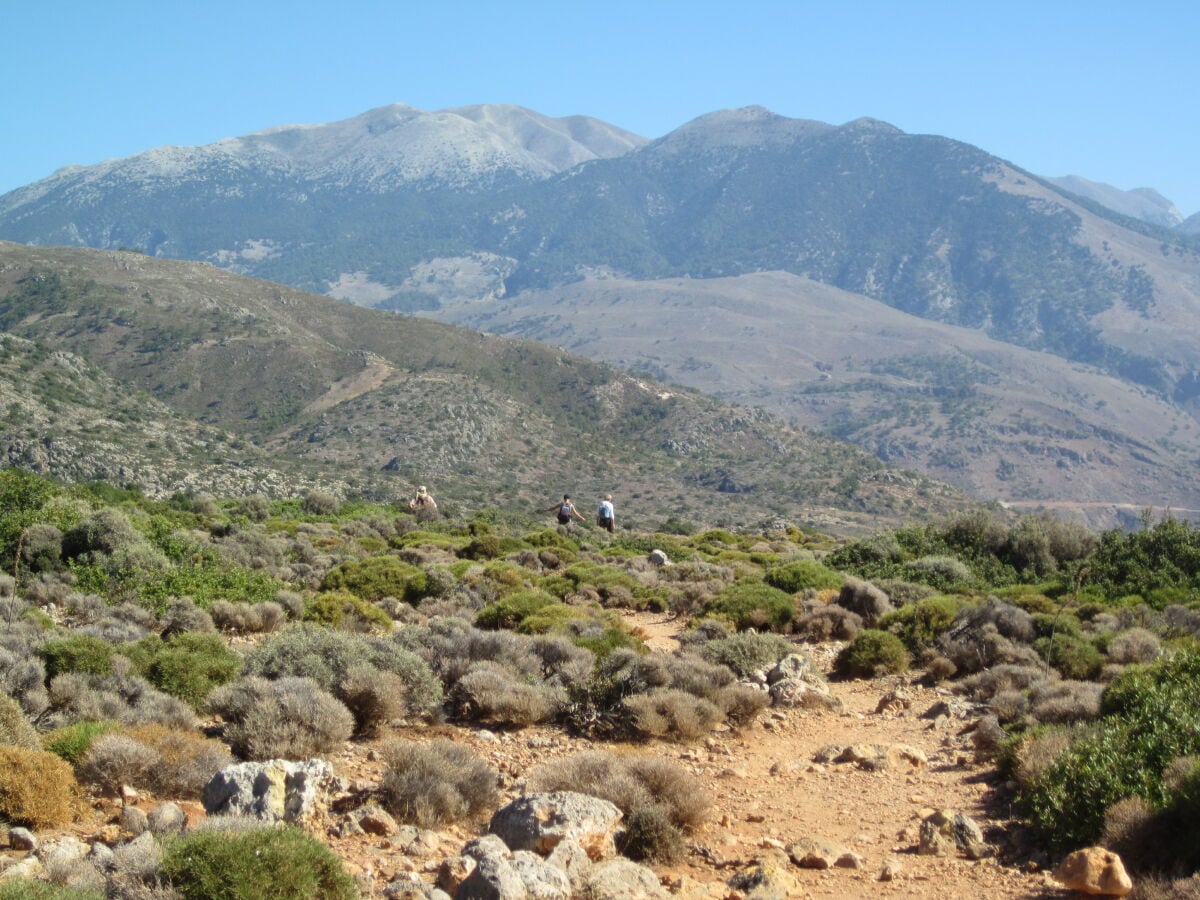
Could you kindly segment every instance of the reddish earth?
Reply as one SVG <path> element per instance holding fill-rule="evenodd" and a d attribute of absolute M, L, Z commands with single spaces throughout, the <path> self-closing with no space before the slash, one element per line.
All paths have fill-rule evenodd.
<path fill-rule="evenodd" d="M 733 898 L 744 896 L 728 886 L 730 877 L 764 853 L 806 837 L 832 840 L 863 857 L 863 868 L 814 870 L 790 866 L 785 871 L 796 881 L 787 896 L 854 898 L 1019 898 L 1062 895 L 1047 887 L 1044 872 L 1011 852 L 1012 825 L 996 807 L 991 766 L 975 764 L 965 720 L 951 720 L 937 727 L 921 714 L 947 694 L 895 678 L 831 683 L 832 693 L 844 703 L 843 711 L 769 709 L 745 732 L 720 731 L 694 746 L 655 741 L 604 746 L 620 752 L 653 753 L 681 764 L 714 799 L 709 822 L 688 836 L 688 853 L 682 864 L 654 868 L 668 889 L 680 897 Z M 567 736 L 560 729 L 539 727 L 507 732 L 445 726 L 393 728 L 373 743 L 353 743 L 330 759 L 336 774 L 348 782 L 338 807 L 378 785 L 381 766 L 377 750 L 391 740 L 449 737 L 475 750 L 500 772 L 506 800 L 517 793 L 527 772 L 545 761 L 598 746 L 597 742 Z M 312 825 L 361 881 L 366 897 L 376 896 L 391 879 L 409 873 L 433 882 L 438 864 L 486 827 L 485 821 L 443 829 L 423 851 L 408 856 L 394 838 L 363 835 L 340 839 L 331 833 L 336 817 Z M 976 820 L 999 855 L 972 862 L 961 855 L 937 857 L 916 854 L 921 818 L 941 807 L 962 811 Z M 896 759 L 881 771 L 864 771 L 852 763 L 814 763 L 814 757 L 824 746 L 857 744 L 900 745 L 920 751 L 928 761 L 921 765 Z M 671 651 L 682 625 L 656 614 L 631 615 L 653 650 Z M 115 816 L 116 801 L 99 801 L 92 814 L 72 829 L 82 837 L 95 834 Z M 902 683 L 909 699 L 909 708 L 876 713 L 880 698 Z M 828 670 L 837 648 L 824 646 L 808 648 L 820 665 Z M 897 873 L 891 881 L 879 881 L 881 869 L 890 862 Z M 191 819 L 204 815 L 198 804 L 183 804 Z M 147 798 L 140 804 L 149 809 L 156 802 Z"/>

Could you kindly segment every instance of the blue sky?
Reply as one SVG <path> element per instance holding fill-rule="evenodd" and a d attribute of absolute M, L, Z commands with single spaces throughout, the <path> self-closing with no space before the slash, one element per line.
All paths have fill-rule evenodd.
<path fill-rule="evenodd" d="M 1186 216 L 1200 211 L 1198 81 L 1195 41 L 1200 34 L 1200 4 L 1181 0 L 980 3 L 960 2 L 686 2 L 404 2 L 237 2 L 11 1 L 2 12 L 0 193 L 41 178 L 67 163 L 89 164 L 166 144 L 200 144 L 276 125 L 337 120 L 396 101 L 429 110 L 485 102 L 519 104 L 549 115 L 587 114 L 653 138 L 713 109 L 759 104 L 783 115 L 841 123 L 864 115 L 883 119 L 908 132 L 941 134 L 971 143 L 1041 175 L 1077 174 L 1124 188 L 1153 187 L 1175 202 Z"/>

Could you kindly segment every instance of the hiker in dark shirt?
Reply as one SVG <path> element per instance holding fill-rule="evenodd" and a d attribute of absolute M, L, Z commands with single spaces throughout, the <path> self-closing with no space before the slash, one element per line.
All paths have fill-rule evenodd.
<path fill-rule="evenodd" d="M 585 517 L 580 514 L 572 502 L 569 495 L 564 494 L 562 501 L 544 509 L 543 512 L 549 512 L 553 511 L 557 513 L 557 520 L 560 525 L 567 525 L 571 523 L 574 518 L 585 521 Z"/>

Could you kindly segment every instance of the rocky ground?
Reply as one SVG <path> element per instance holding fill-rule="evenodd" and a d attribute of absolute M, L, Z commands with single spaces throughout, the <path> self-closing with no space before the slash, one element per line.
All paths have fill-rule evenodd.
<path fill-rule="evenodd" d="M 990 765 L 975 763 L 968 727 L 971 720 L 950 693 L 916 684 L 911 677 L 871 681 L 834 681 L 830 686 L 842 709 L 770 709 L 746 732 L 720 731 L 695 746 L 660 742 L 607 746 L 615 750 L 654 754 L 682 764 L 714 798 L 709 822 L 688 836 L 687 853 L 681 864 L 653 868 L 668 891 L 683 898 L 738 898 L 750 895 L 736 879 L 756 863 L 765 864 L 783 897 L 1007 898 L 1063 895 L 1048 882 L 1044 869 L 1050 862 L 1023 843 L 1019 826 L 1010 820 L 1003 789 Z M 486 820 L 432 832 L 364 821 L 365 830 L 346 823 L 380 780 L 380 748 L 391 740 L 448 737 L 474 750 L 500 772 L 505 802 L 520 793 L 527 773 L 545 761 L 597 746 L 595 742 L 565 735 L 560 729 L 537 727 L 507 732 L 445 725 L 392 728 L 377 741 L 351 744 L 330 759 L 338 784 L 329 809 L 309 826 L 329 843 L 362 885 L 366 897 L 382 896 L 383 888 L 398 877 L 433 882 L 441 863 L 486 829 Z M 939 809 L 961 812 L 979 824 L 986 846 L 939 856 L 919 854 L 921 822 Z M 118 837 L 121 801 L 99 798 L 72 831 L 79 838 Z M 653 649 L 670 650 L 681 624 L 651 613 L 633 616 Z M 829 868 L 804 868 L 787 859 L 805 845 L 832 844 Z M 807 648 L 821 667 L 828 671 L 837 648 L 824 646 Z M 200 803 L 182 803 L 183 810 L 193 822 L 205 814 Z M 127 798 L 149 812 L 159 804 L 154 797 Z M 26 854 L 6 849 L 9 864 Z"/>

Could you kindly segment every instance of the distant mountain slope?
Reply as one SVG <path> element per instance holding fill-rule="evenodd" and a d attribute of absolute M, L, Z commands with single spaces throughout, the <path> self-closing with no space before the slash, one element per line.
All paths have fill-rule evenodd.
<path fill-rule="evenodd" d="M 198 264 L 158 260 L 135 253 L 0 244 L 0 330 L 79 355 L 104 369 L 126 391 L 145 391 L 183 415 L 229 431 L 263 450 L 273 466 L 331 473 L 351 490 L 391 496 L 427 482 L 470 506 L 547 503 L 566 488 L 590 497 L 604 490 L 619 491 L 631 520 L 674 514 L 703 521 L 754 522 L 777 516 L 842 530 L 883 518 L 961 508 L 965 499 L 943 485 L 891 469 L 847 444 L 791 428 L 759 411 L 725 406 L 688 390 L 670 388 L 538 344 L 482 335 L 442 324 L 359 308 Z"/>
<path fill-rule="evenodd" d="M 1155 225 L 1168 228 L 1177 228 L 1184 223 L 1184 216 L 1172 202 L 1150 187 L 1125 190 L 1100 182 L 1096 182 L 1077 175 L 1069 175 L 1044 179 L 1052 184 L 1072 193 L 1093 200 L 1118 213 Z"/>
<path fill-rule="evenodd" d="M 324 291 L 361 269 L 393 271 L 392 256 L 409 241 L 420 241 L 411 253 L 399 253 L 399 262 L 419 263 L 428 247 L 449 242 L 461 251 L 459 219 L 464 201 L 479 191 L 539 179 L 587 160 L 621 153 L 645 143 L 645 138 L 582 115 L 557 120 L 517 106 L 474 106 L 431 112 L 396 103 L 341 122 L 277 127 L 199 147 L 160 147 L 128 158 L 62 169 L 48 178 L 0 197 L 0 237 L 20 242 L 134 249 L 157 256 L 208 260 L 232 269 Z"/>
<path fill-rule="evenodd" d="M 1099 523 L 1112 524 L 1113 507 L 1123 504 L 1200 508 L 1196 461 L 1200 458 L 1200 427 L 1185 412 L 1158 395 L 1091 368 L 987 338 L 978 331 L 923 320 L 863 297 L 785 273 L 761 273 L 721 279 L 585 280 L 554 290 L 528 292 L 488 303 L 469 302 L 443 307 L 436 315 L 459 324 L 548 341 L 576 353 L 630 367 L 742 403 L 759 404 L 788 419 L 853 441 L 892 463 L 915 467 L 962 486 L 977 497 L 1015 503 L 1058 500 Z"/>
<path fill-rule="evenodd" d="M 550 119 L 516 107 L 472 107 L 427 114 L 397 105 L 329 126 L 275 129 L 203 148 L 176 148 L 57 175 L 0 198 L 0 238 L 137 248 L 158 256 L 192 258 L 369 306 L 481 322 L 491 309 L 539 292 L 585 303 L 572 284 L 619 278 L 636 305 L 637 284 L 665 279 L 709 280 L 781 271 L 876 301 L 854 307 L 854 316 L 884 317 L 879 304 L 953 329 L 929 332 L 973 359 L 979 351 L 971 333 L 1092 368 L 1125 384 L 1077 391 L 1080 397 L 1143 396 L 1115 432 L 1135 442 L 1154 434 L 1161 450 L 1149 455 L 1172 491 L 1190 479 L 1191 441 L 1178 412 L 1200 420 L 1200 242 L 1184 233 L 1130 218 L 961 142 L 932 135 L 910 135 L 875 119 L 838 125 L 784 118 L 759 107 L 713 112 L 649 143 L 592 119 Z M 914 430 L 885 416 L 867 426 L 854 418 L 893 402 L 886 378 L 858 380 L 845 422 L 814 415 L 825 426 L 891 458 L 897 451 L 942 473 L 952 460 L 959 484 L 1000 493 L 995 437 L 1008 412 L 1000 403 L 971 419 L 991 436 L 965 455 L 937 445 L 939 431 L 928 422 Z M 274 398 L 259 389 L 220 401 L 232 413 L 267 423 L 298 415 L 316 398 L 282 388 Z M 1093 472 L 1147 498 L 1162 496 L 1155 467 L 1118 453 Z M 1082 470 L 1022 480 L 1022 491 L 1080 503 L 1094 493 Z M 1095 409 L 1072 407 L 1068 391 L 1034 419 L 1069 432 L 1099 426 Z M 665 332 L 652 319 L 640 325 L 645 336 L 710 346 L 707 335 L 688 319 Z M 183 358 L 171 360 L 157 389 L 200 400 Z M 991 353 L 996 379 L 1021 394 L 1027 373 L 999 370 L 1029 363 L 1024 355 Z M 594 319 L 578 346 L 600 347 L 623 316 Z M 1132 423 L 1152 408 L 1176 430 L 1151 427 L 1140 437 Z M 792 401 L 761 386 L 754 402 L 785 410 Z M 726 355 L 713 384 L 739 380 Z M 354 364 L 342 359 L 338 377 L 361 377 Z M 1031 454 L 1059 445 L 1057 439 L 1030 443 Z M 785 323 L 807 307 L 775 309 Z M 189 407 L 192 413 L 225 422 L 217 411 Z"/>

